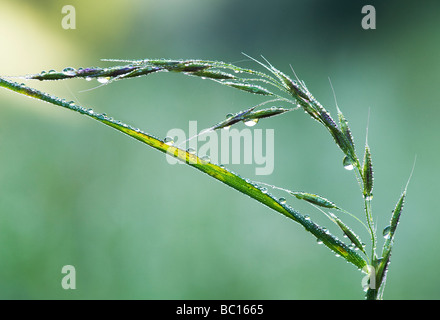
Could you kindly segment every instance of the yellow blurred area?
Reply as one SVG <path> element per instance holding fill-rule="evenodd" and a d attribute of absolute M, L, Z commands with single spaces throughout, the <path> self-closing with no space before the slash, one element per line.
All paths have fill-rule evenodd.
<path fill-rule="evenodd" d="M 83 1 L 71 1 L 67 4 L 74 6 L 76 10 L 76 30 L 63 29 L 61 23 L 63 17 L 62 8 L 66 3 L 58 1 L 2 1 L 0 13 L 0 36 L 2 43 L 2 48 L 0 52 L 1 64 L 1 73 L 6 75 L 10 74 L 25 73 L 43 67 L 55 67 L 59 65 L 63 65 L 68 61 L 81 61 L 97 48 L 109 42 L 113 43 L 119 41 L 130 29 L 130 17 L 136 10 L 137 1 L 90 1 L 85 6 Z"/>

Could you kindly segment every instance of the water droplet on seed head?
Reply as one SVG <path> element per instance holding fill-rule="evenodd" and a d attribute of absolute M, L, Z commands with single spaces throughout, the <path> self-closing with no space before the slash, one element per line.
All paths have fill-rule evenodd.
<path fill-rule="evenodd" d="M 391 234 L 390 230 L 391 232 L 391 226 L 388 226 L 384 228 L 383 231 L 383 236 L 385 239 L 389 239 L 391 235 L 390 232 Z"/>
<path fill-rule="evenodd" d="M 349 170 L 349 171 L 354 169 L 354 166 L 353 161 L 350 157 L 346 156 L 343 159 L 343 163 L 344 169 Z"/>
<path fill-rule="evenodd" d="M 250 119 L 252 120 L 248 120 L 244 122 L 245 125 L 249 127 L 255 126 L 258 122 L 259 119 Z"/>

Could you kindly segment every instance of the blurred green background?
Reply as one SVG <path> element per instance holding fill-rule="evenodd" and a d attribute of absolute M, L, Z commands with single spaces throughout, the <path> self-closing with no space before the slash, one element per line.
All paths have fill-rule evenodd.
<path fill-rule="evenodd" d="M 0 90 L 0 299 L 363 299 L 361 284 L 363 275 L 321 245 L 300 226 L 253 200 L 187 166 L 169 165 L 162 154 L 78 114 Z M 240 54 L 263 55 L 275 66 L 290 74 L 290 63 L 315 96 L 333 115 L 336 111 L 328 77 L 332 80 L 340 107 L 349 120 L 361 156 L 368 115 L 370 109 L 369 139 L 375 170 L 373 209 L 379 223 L 379 234 L 386 225 L 410 173 L 415 155 L 417 163 L 398 231 L 385 292 L 385 299 L 440 299 L 439 230 L 438 182 L 439 132 L 440 29 L 438 1 L 397 1 L 255 0 L 77 1 L 0 1 L 0 75 L 22 75 L 43 70 L 112 65 L 99 59 L 192 58 L 229 61 L 245 67 L 259 67 Z M 160 74 L 119 82 L 83 93 L 99 83 L 76 80 L 50 83 L 28 82 L 32 86 L 106 113 L 162 138 L 172 127 L 187 130 L 189 120 L 198 120 L 199 130 L 223 119 L 226 114 L 247 108 L 263 99 L 207 81 L 176 74 Z M 275 170 L 271 176 L 255 176 L 253 165 L 229 166 L 244 176 L 283 187 L 321 194 L 362 217 L 362 204 L 353 173 L 342 169 L 342 155 L 323 128 L 300 111 L 260 122 L 255 128 L 275 128 Z M 361 29 L 361 7 L 367 4 L 376 6 L 377 30 Z M 61 8 L 68 3 L 76 8 L 76 30 L 63 30 Z M 76 267 L 76 290 L 63 290 L 61 269 L 65 264 Z M 316 209 L 291 199 L 291 205 L 331 229 L 330 223 Z M 365 230 L 353 220 L 345 219 L 367 241 Z"/>

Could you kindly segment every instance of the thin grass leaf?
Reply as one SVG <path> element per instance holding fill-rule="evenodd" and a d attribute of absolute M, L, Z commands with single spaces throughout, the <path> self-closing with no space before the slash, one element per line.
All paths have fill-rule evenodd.
<path fill-rule="evenodd" d="M 253 110 L 258 106 L 254 106 L 246 110 L 239 112 L 235 114 L 230 114 L 226 119 L 222 121 L 210 128 L 210 130 L 215 130 L 229 127 L 239 122 L 243 122 L 247 123 L 253 121 L 256 123 L 259 119 L 272 117 L 292 110 L 294 109 L 289 109 L 278 107 L 273 107 L 259 110 L 255 111 Z"/>
<path fill-rule="evenodd" d="M 381 288 L 383 293 L 383 291 L 386 281 L 386 277 L 389 266 L 391 259 L 392 250 L 387 250 L 380 260 L 379 258 L 375 263 L 376 267 L 376 286 L 375 291 L 374 291 L 370 293 L 367 292 L 367 296 L 373 294 L 378 294 L 378 289 L 376 288 Z"/>
<path fill-rule="evenodd" d="M 339 209 L 333 202 L 321 196 L 314 194 L 302 192 L 290 191 L 288 192 L 293 195 L 298 199 L 304 200 L 320 207 L 335 209 Z"/>
<path fill-rule="evenodd" d="M 371 200 L 372 196 L 373 196 L 372 192 L 373 188 L 373 171 L 371 155 L 370 149 L 368 145 L 369 144 L 366 144 L 364 157 L 362 169 L 363 185 L 363 194 L 365 199 L 370 200 Z"/>
<path fill-rule="evenodd" d="M 385 242 L 383 246 L 382 253 L 382 257 L 376 260 L 374 266 L 376 270 L 376 288 L 372 288 L 367 290 L 366 297 L 368 299 L 377 299 L 378 292 L 378 288 L 382 288 L 382 293 L 386 280 L 386 274 L 388 270 L 389 265 L 392 252 L 394 236 L 403 208 L 404 201 L 406 194 L 406 189 L 405 189 L 398 201 L 393 212 L 391 219 L 390 225 L 384 229 Z"/>
<path fill-rule="evenodd" d="M 307 231 L 311 233 L 320 241 L 337 254 L 360 269 L 367 265 L 366 261 L 353 250 L 340 240 L 289 206 L 283 203 L 249 181 L 242 178 L 238 175 L 224 168 L 201 159 L 196 155 L 183 150 L 169 144 L 149 134 L 130 126 L 114 120 L 106 115 L 96 113 L 91 109 L 84 108 L 72 102 L 66 102 L 66 101 L 23 85 L 0 78 L 0 86 L 23 95 L 35 98 L 85 115 L 117 130 L 164 153 L 169 154 L 185 162 L 189 165 L 205 173 L 242 193 L 247 195 L 302 225 Z"/>
<path fill-rule="evenodd" d="M 401 214 L 403 210 L 404 203 L 406 195 L 406 189 L 401 195 L 393 211 L 389 226 L 388 226 L 384 229 L 383 234 L 385 238 L 386 239 L 383 247 L 383 251 L 386 252 L 387 250 L 391 250 L 392 245 L 394 238 L 395 232 L 397 228 L 397 226 L 400 220 Z"/>
<path fill-rule="evenodd" d="M 275 94 L 266 89 L 260 86 L 244 82 L 232 81 L 217 81 L 221 84 L 235 88 L 244 91 L 255 94 L 270 96 L 268 95 L 273 95 Z"/>
<path fill-rule="evenodd" d="M 347 237 L 359 250 L 365 254 L 366 254 L 363 243 L 358 235 L 353 232 L 342 220 L 332 213 L 329 213 L 331 217 Z"/>
<path fill-rule="evenodd" d="M 384 228 L 383 234 L 386 240 L 383 247 L 383 257 L 387 250 L 391 250 L 394 238 L 395 233 L 402 213 L 407 191 L 408 186 L 413 174 L 416 162 L 416 158 L 415 158 L 411 172 L 407 182 L 405 188 L 396 204 L 391 216 L 390 225 Z"/>
<path fill-rule="evenodd" d="M 385 240 L 382 250 L 382 258 L 378 259 L 376 270 L 376 283 L 378 288 L 382 287 L 382 293 L 386 280 L 386 274 L 388 270 L 389 265 L 393 246 L 395 233 L 402 213 L 405 201 L 407 189 L 413 173 L 415 168 L 416 160 L 415 158 L 411 172 L 404 190 L 396 204 L 391 217 L 390 221 L 390 225 L 383 229 L 383 233 Z M 378 291 L 376 290 L 367 291 L 367 298 L 376 298 Z"/>
<path fill-rule="evenodd" d="M 76 78 L 81 78 L 89 80 L 93 78 L 119 78 L 123 76 L 127 78 L 140 76 L 145 75 L 156 72 L 161 70 L 160 68 L 148 66 L 137 66 L 130 65 L 126 66 L 118 66 L 107 68 L 93 67 L 76 69 L 69 67 L 60 72 L 53 70 L 47 71 L 42 71 L 41 73 L 30 75 L 25 76 L 26 79 L 31 79 L 43 81 L 46 80 L 60 80 Z"/>
<path fill-rule="evenodd" d="M 292 109 L 288 109 L 280 107 L 276 107 L 274 106 L 272 107 L 263 109 L 250 112 L 249 114 L 244 115 L 243 120 L 247 120 L 268 118 L 271 117 L 285 113 L 294 110 Z"/>
<path fill-rule="evenodd" d="M 398 225 L 403 208 L 405 199 L 406 197 L 406 190 L 402 193 L 401 197 L 396 205 L 395 209 L 394 209 L 392 217 L 390 223 L 389 238 L 393 238 Z"/>
<path fill-rule="evenodd" d="M 187 74 L 203 78 L 218 80 L 228 80 L 237 79 L 237 77 L 231 74 L 217 70 L 200 70 L 202 71 L 192 72 Z"/>

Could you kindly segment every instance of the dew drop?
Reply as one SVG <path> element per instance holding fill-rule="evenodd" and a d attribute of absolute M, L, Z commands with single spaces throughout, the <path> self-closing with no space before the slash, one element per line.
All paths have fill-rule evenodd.
<path fill-rule="evenodd" d="M 170 145 L 170 146 L 174 144 L 174 139 L 172 137 L 168 136 L 166 138 L 165 136 L 164 142 L 165 144 Z"/>
<path fill-rule="evenodd" d="M 227 126 L 223 128 L 225 130 L 229 130 L 231 126 Z"/>
<path fill-rule="evenodd" d="M 371 201 L 373 199 L 373 195 L 371 194 L 369 195 L 364 196 L 364 197 L 366 201 Z"/>
<path fill-rule="evenodd" d="M 304 219 L 308 221 L 312 220 L 311 219 L 310 216 L 306 215 L 304 215 Z"/>
<path fill-rule="evenodd" d="M 389 239 L 391 235 L 390 233 L 391 229 L 391 226 L 388 226 L 384 228 L 383 231 L 383 236 L 385 239 Z"/>
<path fill-rule="evenodd" d="M 210 157 L 207 155 L 205 155 L 201 157 L 201 160 L 206 162 L 210 162 Z"/>
<path fill-rule="evenodd" d="M 197 151 L 193 148 L 188 148 L 187 151 L 189 154 L 195 154 L 196 152 Z"/>
<path fill-rule="evenodd" d="M 343 159 L 343 163 L 344 169 L 349 170 L 349 171 L 354 169 L 353 161 L 350 157 L 346 156 Z"/>
<path fill-rule="evenodd" d="M 268 191 L 268 189 L 264 187 L 260 189 L 262 193 L 266 194 Z"/>
<path fill-rule="evenodd" d="M 284 198 L 279 198 L 279 202 L 282 204 L 286 204 L 286 199 Z"/>
<path fill-rule="evenodd" d="M 321 239 L 317 238 L 317 244 L 323 244 L 323 241 Z"/>
<path fill-rule="evenodd" d="M 98 76 L 97 81 L 103 84 L 105 84 L 109 82 L 110 78 L 111 77 L 99 77 Z"/>
<path fill-rule="evenodd" d="M 255 126 L 258 122 L 259 119 L 250 119 L 252 120 L 245 121 L 244 124 L 249 127 Z"/>
<path fill-rule="evenodd" d="M 63 69 L 63 73 L 66 75 L 70 76 L 74 76 L 76 74 L 76 70 L 75 69 L 71 67 L 66 67 L 68 68 Z"/>
<path fill-rule="evenodd" d="M 234 114 L 233 113 L 229 113 L 226 115 L 226 119 L 234 116 Z"/>

